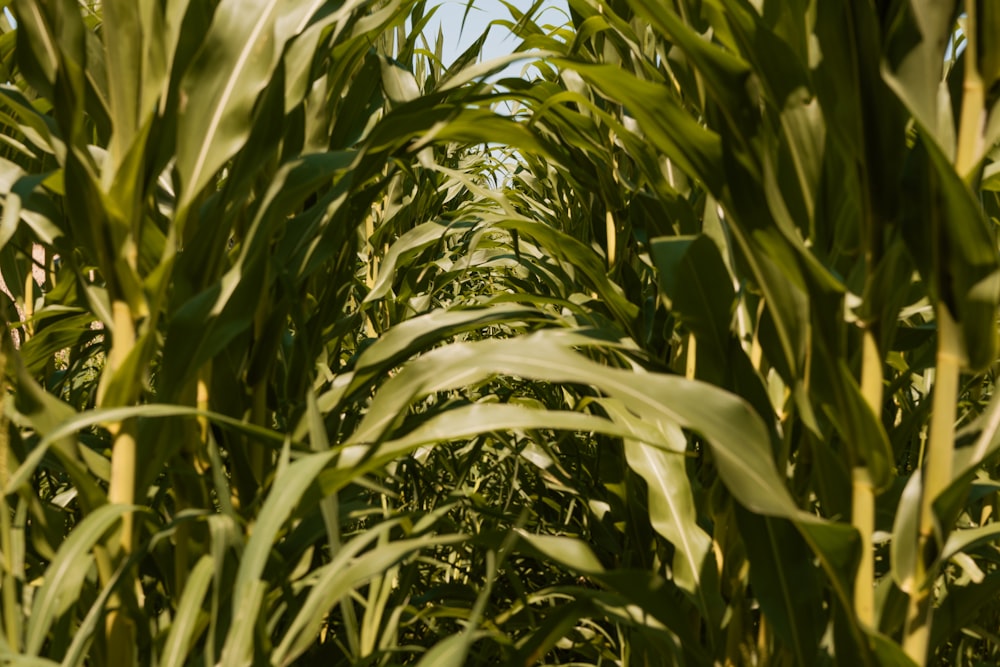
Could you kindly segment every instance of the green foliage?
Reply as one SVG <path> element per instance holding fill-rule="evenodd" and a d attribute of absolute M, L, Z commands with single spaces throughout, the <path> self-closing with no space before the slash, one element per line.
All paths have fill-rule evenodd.
<path fill-rule="evenodd" d="M 0 23 L 0 275 L 4 276 L 0 450 L 0 661 L 16 664 L 424 664 L 868 665 L 994 663 L 1000 656 L 997 535 L 1000 398 L 996 397 L 1000 109 L 994 3 L 686 0 L 571 0 L 565 26 L 540 25 L 533 10 L 496 23 L 522 40 L 512 56 L 480 64 L 481 39 L 450 66 L 421 32 L 435 11 L 423 2 L 15 0 Z M 530 62 L 519 78 L 500 73 L 513 61 Z"/>

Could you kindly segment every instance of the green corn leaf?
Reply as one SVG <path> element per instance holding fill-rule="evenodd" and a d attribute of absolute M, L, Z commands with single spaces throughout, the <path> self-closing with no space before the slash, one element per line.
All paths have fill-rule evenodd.
<path fill-rule="evenodd" d="M 254 603 L 259 604 L 266 585 L 260 578 L 278 533 L 302 496 L 321 470 L 333 458 L 329 452 L 310 455 L 292 463 L 276 481 L 273 492 L 269 495 L 255 523 L 253 532 L 244 550 L 234 584 L 232 605 L 234 617 L 242 615 L 251 626 L 254 622 L 258 611 L 253 608 Z M 233 639 L 233 651 L 241 654 L 240 644 L 244 639 Z"/>
<path fill-rule="evenodd" d="M 997 336 L 995 321 L 1000 292 L 1000 260 L 993 234 L 973 194 L 936 146 L 920 141 L 911 158 L 908 178 L 915 196 L 907 206 L 908 221 L 904 228 L 904 237 L 918 269 L 928 284 L 931 299 L 945 303 L 959 325 L 964 346 L 965 363 L 972 369 L 983 368 L 996 358 Z"/>
<path fill-rule="evenodd" d="M 51 627 L 77 603 L 85 579 L 93 564 L 89 555 L 95 544 L 99 542 L 105 534 L 125 513 L 136 511 L 137 507 L 117 505 L 104 505 L 87 516 L 59 548 L 55 558 L 46 570 L 43 583 L 36 593 L 29 620 L 26 626 L 25 651 L 31 655 L 39 655 Z"/>
<path fill-rule="evenodd" d="M 722 154 L 719 135 L 697 123 L 689 114 L 682 110 L 666 86 L 638 79 L 610 65 L 585 65 L 554 59 L 555 63 L 575 70 L 586 80 L 625 105 L 628 113 L 637 120 L 647 140 L 678 164 L 680 169 L 701 181 L 711 192 L 719 192 L 722 186 L 721 171 Z"/>
<path fill-rule="evenodd" d="M 734 495 L 749 508 L 768 515 L 804 519 L 790 496 L 774 465 L 766 426 L 747 404 L 723 390 L 701 383 L 667 375 L 644 374 L 641 389 L 631 378 L 632 373 L 602 366 L 568 350 L 567 346 L 582 342 L 570 335 L 545 332 L 512 341 L 492 341 L 473 344 L 457 344 L 426 354 L 386 383 L 356 434 L 362 441 L 374 439 L 414 397 L 449 387 L 458 386 L 501 372 L 553 382 L 574 382 L 593 385 L 624 402 L 640 415 L 670 422 L 702 433 L 710 442 L 719 469 Z"/>
<path fill-rule="evenodd" d="M 197 636 L 199 616 L 202 612 L 205 595 L 211 582 L 215 568 L 215 564 L 210 554 L 201 557 L 188 576 L 184 590 L 178 603 L 174 622 L 171 624 L 166 643 L 161 654 L 164 665 L 180 666 L 185 664 L 193 643 Z"/>
<path fill-rule="evenodd" d="M 650 520 L 655 530 L 674 545 L 675 553 L 672 563 L 672 574 L 676 584 L 691 596 L 706 620 L 708 632 L 713 634 L 723 611 L 723 601 L 715 593 L 718 589 L 718 577 L 710 536 L 698 526 L 694 502 L 683 458 L 632 440 L 625 440 L 625 451 L 629 466 L 646 481 L 649 489 L 649 506 Z M 671 429 L 674 437 L 683 447 L 683 436 L 678 429 Z M 711 643 L 718 642 L 713 637 Z"/>
<path fill-rule="evenodd" d="M 281 665 L 290 665 L 312 643 L 322 620 L 322 614 L 354 589 L 385 570 L 391 565 L 421 549 L 432 546 L 453 544 L 466 538 L 460 535 L 428 536 L 405 540 L 390 541 L 363 555 L 356 554 L 376 536 L 372 535 L 362 540 L 357 538 L 346 544 L 338 554 L 337 558 L 319 572 L 315 585 L 311 589 L 308 597 L 272 657 L 273 663 Z"/>
<path fill-rule="evenodd" d="M 662 293 L 669 301 L 671 310 L 697 338 L 697 370 L 699 378 L 724 386 L 730 364 L 730 327 L 735 294 L 728 273 L 717 248 L 708 237 L 693 237 L 656 238 L 650 241 L 653 258 L 657 266 Z"/>
<path fill-rule="evenodd" d="M 243 145 L 250 133 L 250 113 L 254 102 L 272 76 L 286 43 L 303 29 L 308 18 L 322 4 L 322 0 L 297 0 L 291 4 L 274 0 L 254 0 L 250 3 L 224 0 L 215 11 L 211 27 L 197 55 L 186 72 L 180 88 L 180 111 L 178 119 L 177 166 L 182 185 L 178 209 L 185 211 L 220 167 Z"/>
<path fill-rule="evenodd" d="M 826 620 L 823 611 L 823 583 L 812 561 L 809 548 L 790 522 L 756 516 L 737 507 L 737 516 L 750 562 L 750 579 L 767 619 L 774 624 L 775 633 L 789 649 L 799 664 L 809 664 L 815 659 Z"/>

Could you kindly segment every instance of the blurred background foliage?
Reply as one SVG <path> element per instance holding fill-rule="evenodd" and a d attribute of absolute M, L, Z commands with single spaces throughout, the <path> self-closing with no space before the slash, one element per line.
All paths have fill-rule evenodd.
<path fill-rule="evenodd" d="M 13 665 L 479 665 L 978 665 L 1000 660 L 997 347 L 1000 91 L 1000 10 L 994 1 L 570 0 L 564 23 L 538 4 L 493 23 L 517 37 L 512 54 L 482 62 L 483 38 L 446 63 L 442 35 L 424 34 L 437 9 L 415 0 L 12 1 L 0 3 L 0 113 L 2 377 L 0 424 L 0 661 Z"/>

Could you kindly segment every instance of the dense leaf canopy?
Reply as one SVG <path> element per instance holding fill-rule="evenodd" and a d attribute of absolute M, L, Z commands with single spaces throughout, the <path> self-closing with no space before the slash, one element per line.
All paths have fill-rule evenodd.
<path fill-rule="evenodd" d="M 512 55 L 482 63 L 483 36 L 452 63 L 443 62 L 443 37 L 424 30 L 438 10 L 422 1 L 322 0 L 16 0 L 0 3 L 0 310 L 6 323 L 0 353 L 0 663 L 22 665 L 825 665 L 992 664 L 1000 660 L 1000 467 L 1000 395 L 995 395 L 1000 287 L 1000 9 L 995 1 L 570 0 L 561 25 L 538 4 L 493 24 L 517 37 Z"/>

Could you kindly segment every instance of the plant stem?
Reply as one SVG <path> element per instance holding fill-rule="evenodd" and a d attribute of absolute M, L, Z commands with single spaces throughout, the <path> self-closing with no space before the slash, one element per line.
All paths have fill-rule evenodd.
<path fill-rule="evenodd" d="M 616 228 L 614 219 L 610 210 L 606 212 L 606 227 L 607 249 L 607 261 L 609 273 L 614 268 L 617 249 L 616 246 Z"/>
<path fill-rule="evenodd" d="M 693 333 L 688 335 L 688 343 L 686 351 L 685 377 L 688 379 L 695 379 L 697 365 L 697 342 Z"/>
<path fill-rule="evenodd" d="M 109 503 L 131 505 L 135 504 L 135 488 L 137 453 L 134 425 L 130 419 L 109 425 L 112 441 L 111 471 L 108 497 Z M 134 623 L 123 610 L 123 597 L 115 594 L 111 600 L 111 608 L 106 619 L 106 633 L 109 664 L 129 667 L 134 664 L 135 630 Z M 115 300 L 112 304 L 113 340 L 106 367 L 107 383 L 102 382 L 99 400 L 102 405 L 106 388 L 124 364 L 135 345 L 135 330 L 131 310 L 124 300 Z M 134 543 L 134 518 L 131 512 L 123 515 L 118 549 L 108 545 L 116 559 L 127 559 L 132 552 Z M 137 388 L 132 388 L 133 393 L 137 393 Z"/>
<path fill-rule="evenodd" d="M 16 596 L 14 548 L 13 529 L 10 510 L 5 493 L 0 493 L 0 547 L 3 553 L 1 592 L 2 598 L 3 630 L 7 644 L 16 654 L 20 649 L 20 620 L 23 615 L 22 609 Z M 9 335 L 3 331 L 3 337 L 0 341 L 0 489 L 5 489 L 9 478 L 9 426 L 4 407 L 8 395 L 7 380 L 6 348 Z M 6 325 L 6 307 L 2 313 L 2 321 Z"/>
<path fill-rule="evenodd" d="M 875 498 L 874 487 L 868 467 L 860 464 L 852 469 L 852 525 L 861 535 L 861 557 L 855 580 L 854 594 L 855 612 L 859 623 L 870 628 L 875 628 L 874 578 L 874 554 L 873 535 L 875 527 Z"/>
<path fill-rule="evenodd" d="M 932 582 L 927 580 L 932 559 L 938 550 L 935 546 L 937 528 L 932 503 L 951 483 L 956 413 L 961 363 L 961 330 L 942 301 L 936 307 L 938 331 L 938 341 L 935 380 L 929 440 L 927 446 L 926 459 L 923 463 L 923 484 L 921 500 L 915 580 L 919 588 L 911 594 L 907 616 L 903 644 L 904 652 L 919 665 L 926 664 L 933 606 L 931 598 Z"/>
<path fill-rule="evenodd" d="M 961 329 L 940 297 L 935 309 L 938 333 L 935 382 L 929 440 L 924 462 L 915 579 L 918 587 L 910 597 L 903 640 L 904 651 L 919 665 L 926 665 L 933 611 L 932 596 L 933 582 L 926 580 L 938 550 L 933 542 L 942 535 L 935 536 L 936 521 L 933 511 L 934 500 L 945 490 L 952 480 L 952 474 L 956 413 L 963 346 Z M 966 22 L 966 47 L 962 105 L 955 161 L 956 172 L 965 180 L 971 176 L 978 162 L 982 137 L 984 98 L 983 84 L 978 69 L 978 49 L 976 0 L 965 0 Z M 939 261 L 936 271 L 940 276 L 942 269 Z M 935 229 L 935 238 L 941 230 Z"/>
<path fill-rule="evenodd" d="M 955 168 L 961 178 L 968 180 L 979 161 L 983 139 L 983 128 L 985 117 L 985 93 L 982 78 L 978 70 L 978 46 L 976 12 L 976 0 L 965 0 L 965 8 L 967 19 L 965 61 L 962 104 L 955 160 Z"/>
<path fill-rule="evenodd" d="M 182 453 L 184 457 L 189 458 L 195 470 L 201 476 L 209 469 L 207 451 L 210 425 L 206 416 L 197 416 L 193 432 L 186 431 L 182 444 Z M 177 526 L 175 537 L 174 577 L 176 590 L 181 592 L 185 585 L 192 560 L 191 543 L 195 539 L 190 522 L 180 522 Z M 198 369 L 194 398 L 196 409 L 207 411 L 209 406 L 212 361 L 210 360 Z M 174 489 L 178 510 L 189 508 L 197 508 L 203 505 L 191 499 L 190 486 L 197 486 L 197 482 L 184 484 L 175 482 Z"/>
<path fill-rule="evenodd" d="M 860 623 L 871 628 L 875 626 L 874 582 L 875 579 L 873 534 L 875 529 L 875 489 L 868 466 L 855 464 L 852 473 L 852 525 L 860 533 L 862 551 L 854 588 L 855 613 Z M 862 340 L 861 390 L 865 401 L 877 418 L 880 414 L 883 396 L 883 379 L 882 358 L 879 352 L 875 329 L 869 326 L 864 329 Z"/>
<path fill-rule="evenodd" d="M 112 424 L 108 428 L 112 437 L 112 450 L 111 473 L 108 497 L 111 503 L 135 504 L 136 443 L 131 422 L 126 420 Z M 112 313 L 114 324 L 114 338 L 105 372 L 112 378 L 121 368 L 135 345 L 135 331 L 130 309 L 127 303 L 117 299 L 112 305 Z M 130 512 L 123 516 L 121 544 L 125 557 L 131 552 L 133 533 L 133 518 Z"/>
<path fill-rule="evenodd" d="M 376 254 L 373 237 L 375 229 L 375 222 L 374 217 L 376 213 L 374 209 L 365 219 L 365 238 L 368 246 L 369 258 L 367 270 L 365 277 L 367 291 L 370 292 L 374 286 L 378 275 L 379 258 Z M 366 315 L 364 320 L 365 324 L 365 333 L 370 338 L 377 338 L 373 312 L 369 311 Z M 376 206 L 376 210 L 380 208 Z"/>
<path fill-rule="evenodd" d="M 34 331 L 33 315 L 34 317 L 34 288 L 35 284 L 31 272 L 29 272 L 25 280 L 23 304 L 24 311 L 22 319 L 23 323 L 22 329 L 23 333 L 23 338 L 20 342 L 21 346 L 25 344 L 27 340 L 33 336 Z"/>

